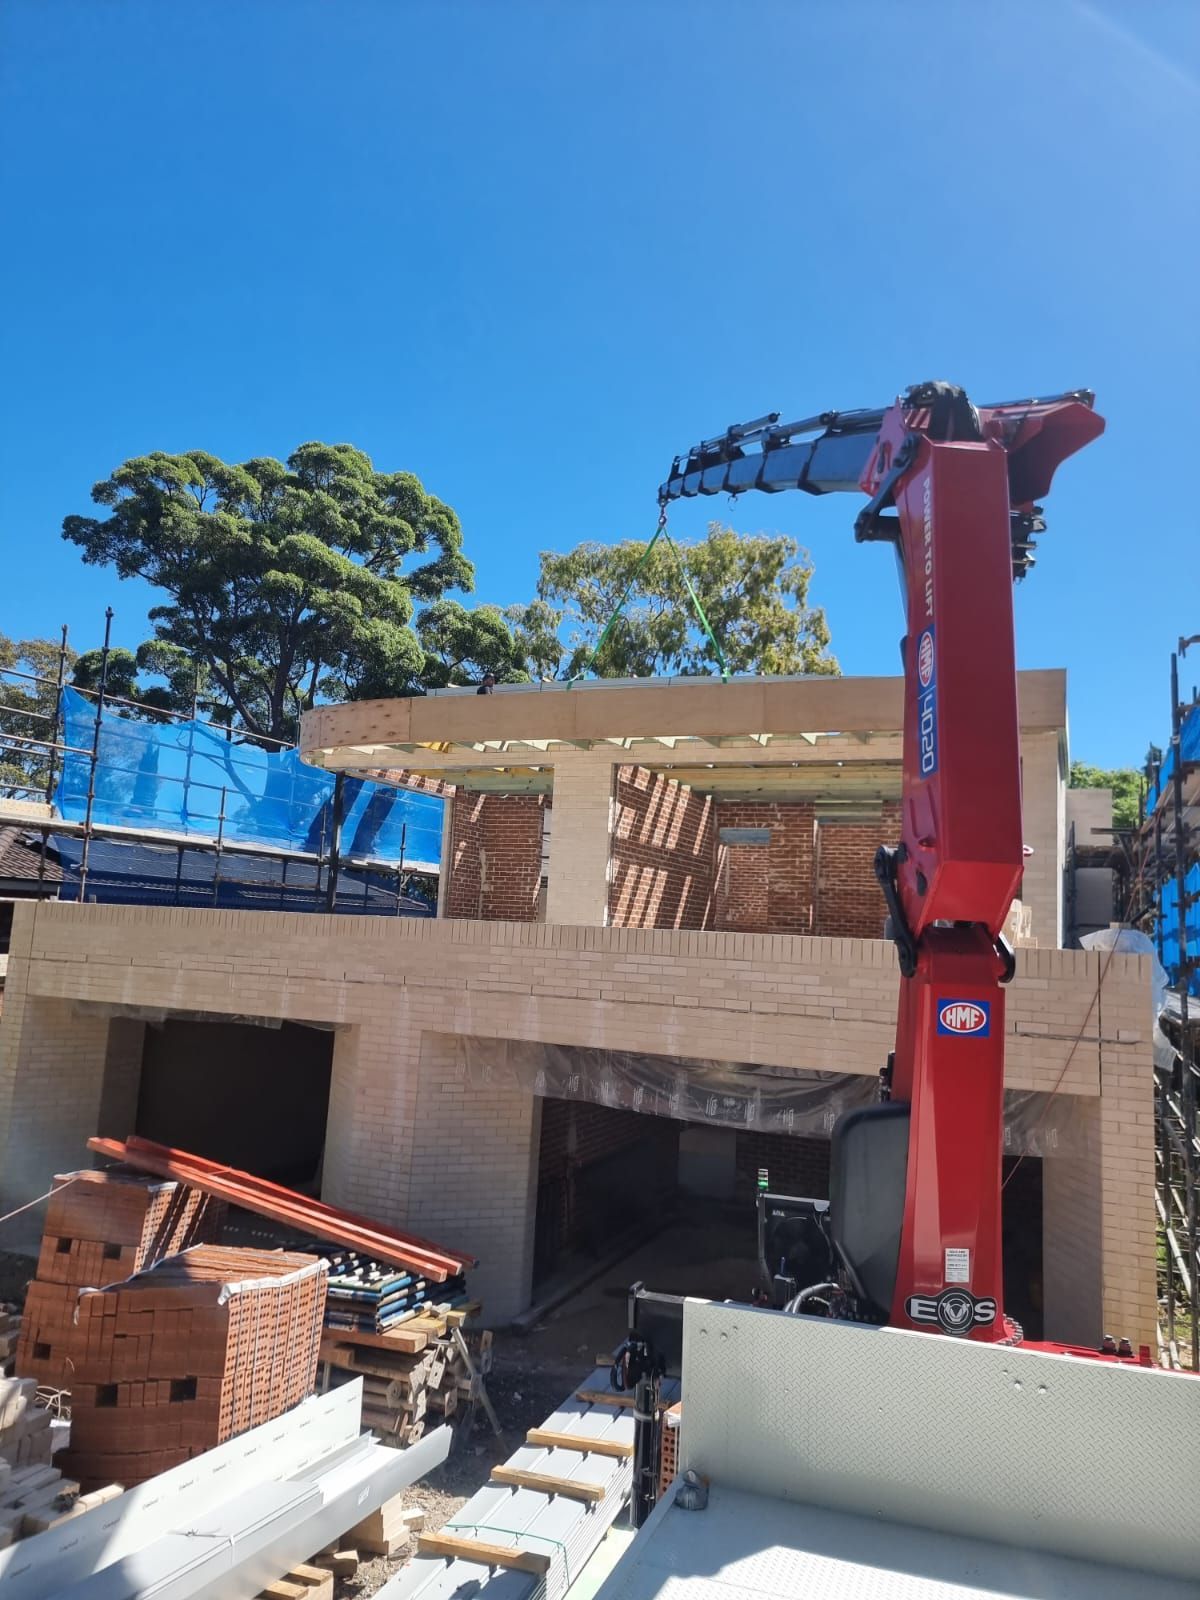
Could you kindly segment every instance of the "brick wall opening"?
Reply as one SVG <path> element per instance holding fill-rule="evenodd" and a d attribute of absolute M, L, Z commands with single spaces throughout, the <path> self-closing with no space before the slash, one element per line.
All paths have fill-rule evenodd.
<path fill-rule="evenodd" d="M 716 927 L 735 931 L 809 934 L 812 929 L 814 834 L 814 810 L 810 804 L 722 801 L 716 807 L 717 851 Z M 766 834 L 766 842 L 739 842 L 755 834 Z"/>
<path fill-rule="evenodd" d="M 878 844 L 899 839 L 900 821 L 898 802 L 883 803 L 879 817 L 850 821 L 820 815 L 818 807 L 806 802 L 736 801 L 720 801 L 715 808 L 714 927 L 731 931 L 813 934 L 835 937 L 882 938 L 886 911 L 872 865 Z"/>
<path fill-rule="evenodd" d="M 318 1180 L 324 1146 L 334 1038 L 333 1032 L 287 1022 L 277 1029 L 234 1022 L 169 1019 L 162 1025 L 145 1027 L 135 1129 L 138 1134 L 294 1187 L 312 1188 Z"/>
<path fill-rule="evenodd" d="M 534 1257 L 535 1287 L 565 1265 L 572 1256 L 594 1257 L 636 1226 L 660 1218 L 676 1196 L 680 1124 L 676 1120 L 547 1096 L 542 1102 Z"/>

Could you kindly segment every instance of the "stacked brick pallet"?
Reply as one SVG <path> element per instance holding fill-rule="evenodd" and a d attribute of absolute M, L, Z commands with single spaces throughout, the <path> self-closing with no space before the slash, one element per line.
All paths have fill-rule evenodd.
<path fill-rule="evenodd" d="M 62 1463 L 85 1487 L 110 1482 L 137 1484 L 291 1408 L 313 1390 L 324 1310 L 326 1263 L 307 1255 L 198 1246 L 108 1288 L 80 1295 L 73 1358 L 71 1446 Z"/>
<path fill-rule="evenodd" d="M 165 1256 L 216 1237 L 224 1207 L 220 1203 L 179 1183 L 155 1181 L 139 1175 L 87 1170 L 58 1176 L 48 1206 L 36 1278 L 29 1288 L 17 1351 L 16 1371 L 57 1389 L 73 1388 L 78 1290 L 117 1282 L 145 1269 Z"/>
<path fill-rule="evenodd" d="M 661 1417 L 660 1436 L 660 1452 L 658 1486 L 658 1497 L 662 1498 L 678 1473 L 679 1451 L 679 1439 L 682 1406 L 680 1401 L 664 1409 Z"/>

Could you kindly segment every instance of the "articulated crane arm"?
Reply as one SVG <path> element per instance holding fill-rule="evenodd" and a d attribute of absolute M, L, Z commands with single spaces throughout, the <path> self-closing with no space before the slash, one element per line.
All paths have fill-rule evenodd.
<path fill-rule="evenodd" d="M 934 382 L 914 387 L 886 410 L 831 413 L 784 425 L 773 414 L 705 441 L 674 463 L 659 500 L 747 490 L 864 493 L 868 500 L 855 522 L 856 539 L 893 542 L 902 573 L 907 609 L 902 835 L 898 848 L 881 847 L 875 863 L 892 919 L 902 978 L 889 1102 L 846 1115 L 834 1130 L 829 1213 L 834 1250 L 854 1314 L 874 1321 L 994 1342 L 1021 1336 L 1003 1312 L 1000 1206 L 1003 1099 L 1004 984 L 1013 976 L 1013 957 L 1001 933 L 1022 873 L 1020 766 L 1012 582 L 1030 569 L 1034 536 L 1044 528 L 1039 505 L 1059 464 L 1104 431 L 1088 391 L 975 408 L 960 388 Z"/>

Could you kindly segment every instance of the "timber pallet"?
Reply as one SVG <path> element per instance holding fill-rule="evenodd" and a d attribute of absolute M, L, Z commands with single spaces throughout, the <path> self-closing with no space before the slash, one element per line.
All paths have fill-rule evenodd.
<path fill-rule="evenodd" d="M 333 1600 L 335 1575 L 331 1569 L 321 1565 L 305 1563 L 291 1569 L 279 1579 L 260 1592 L 258 1600 Z M 357 1569 L 357 1558 L 353 1566 Z"/>
<path fill-rule="evenodd" d="M 453 1421 L 463 1437 L 472 1431 L 477 1407 L 483 1406 L 495 1431 L 500 1429 L 484 1387 L 483 1375 L 492 1369 L 492 1332 L 484 1330 L 465 1335 L 461 1322 L 480 1309 L 477 1303 L 455 1308 L 438 1308 L 389 1333 L 358 1335 L 327 1329 L 321 1343 L 321 1390 L 360 1378 L 363 1385 L 363 1423 L 387 1443 L 402 1447 L 416 1442 L 429 1427 Z M 416 1322 L 429 1324 L 414 1328 Z"/>

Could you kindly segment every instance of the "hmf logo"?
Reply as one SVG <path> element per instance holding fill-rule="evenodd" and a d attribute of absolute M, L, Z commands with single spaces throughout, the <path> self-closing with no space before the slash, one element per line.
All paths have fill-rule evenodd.
<path fill-rule="evenodd" d="M 922 779 L 931 777 L 938 768 L 938 739 L 935 667 L 934 629 L 932 624 L 921 633 L 917 649 L 918 696 L 917 704 L 920 772 Z"/>
<path fill-rule="evenodd" d="M 937 1033 L 946 1035 L 984 1037 L 990 1034 L 990 1003 L 960 999 L 940 1001 L 937 1016 Z"/>
<path fill-rule="evenodd" d="M 922 494 L 924 590 L 926 616 L 928 620 L 932 620 L 934 613 L 933 567 L 932 481 L 930 473 L 925 476 Z"/>
<path fill-rule="evenodd" d="M 921 636 L 918 652 L 918 670 L 920 683 L 923 688 L 928 688 L 932 682 L 934 667 L 933 634 L 931 629 L 927 629 Z"/>

